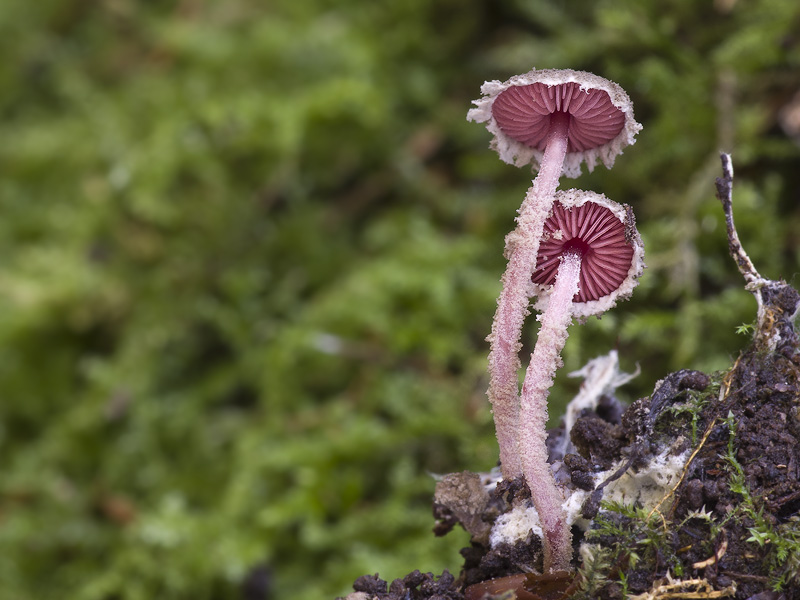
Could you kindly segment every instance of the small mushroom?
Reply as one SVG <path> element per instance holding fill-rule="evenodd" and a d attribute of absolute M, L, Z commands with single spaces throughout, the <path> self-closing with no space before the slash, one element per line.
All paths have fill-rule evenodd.
<path fill-rule="evenodd" d="M 505 162 L 519 166 L 531 163 L 539 172 L 520 209 L 516 229 L 506 239 L 507 268 L 489 341 L 491 345 L 489 360 L 490 380 L 488 394 L 493 410 L 503 476 L 511 479 L 522 473 L 517 447 L 517 425 L 519 418 L 518 369 L 521 331 L 528 309 L 530 279 L 535 269 L 545 220 L 550 212 L 555 191 L 562 173 L 573 178 L 580 173 L 580 164 L 585 160 L 591 172 L 599 158 L 609 168 L 625 146 L 632 144 L 641 126 L 634 120 L 631 100 L 617 84 L 589 73 L 570 70 L 534 70 L 504 82 L 488 81 L 481 88 L 483 96 L 467 114 L 468 120 L 484 123 L 494 136 L 491 145 Z"/>
<path fill-rule="evenodd" d="M 633 214 L 629 206 L 616 203 L 597 193 L 573 189 L 556 193 L 552 211 L 545 223 L 543 237 L 539 248 L 538 265 L 532 277 L 538 299 L 534 307 L 544 312 L 552 302 L 560 261 L 568 255 L 580 257 L 579 289 L 572 301 L 571 312 L 574 316 L 587 317 L 602 314 L 614 306 L 617 300 L 627 299 L 633 291 L 644 268 L 644 247 L 635 225 Z"/>
<path fill-rule="evenodd" d="M 580 164 L 585 161 L 589 170 L 593 170 L 599 160 L 608 168 L 612 167 L 616 158 L 626 146 L 633 144 L 642 126 L 634 120 L 632 102 L 623 89 L 614 82 L 590 73 L 565 69 L 533 70 L 527 73 L 515 76 L 504 82 L 494 81 L 486 82 L 481 89 L 483 96 L 468 113 L 468 120 L 487 123 L 487 128 L 494 136 L 490 147 L 496 150 L 503 161 L 520 167 L 530 164 L 541 173 L 545 168 L 547 149 L 558 143 L 558 150 L 564 152 L 563 163 L 553 165 L 553 169 L 571 178 L 580 175 Z"/>
<path fill-rule="evenodd" d="M 542 525 L 545 571 L 568 569 L 572 554 L 571 534 L 562 505 L 563 497 L 557 486 L 548 462 L 548 451 L 546 446 L 547 400 L 557 370 L 562 364 L 560 355 L 568 336 L 568 328 L 574 315 L 582 318 L 600 314 L 631 294 L 644 268 L 642 243 L 629 210 L 599 194 L 577 190 L 556 193 L 552 210 L 544 225 L 545 234 L 539 248 L 538 266 L 532 279 L 540 296 L 535 307 L 544 311 L 540 318 L 541 326 L 522 389 L 518 438 L 523 471 Z"/>

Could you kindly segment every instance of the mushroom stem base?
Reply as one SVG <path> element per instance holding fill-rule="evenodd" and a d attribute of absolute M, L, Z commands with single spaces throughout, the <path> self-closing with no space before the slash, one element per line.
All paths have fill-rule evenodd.
<path fill-rule="evenodd" d="M 544 534 L 543 538 L 544 554 L 544 572 L 569 569 L 572 556 L 571 534 L 562 505 L 564 498 L 556 484 L 548 459 L 546 424 L 548 419 L 547 400 L 557 370 L 562 364 L 560 355 L 568 336 L 568 328 L 572 320 L 571 306 L 573 297 L 577 294 L 580 275 L 581 257 L 576 253 L 567 253 L 562 258 L 547 310 L 541 317 L 541 327 L 526 375 L 522 391 L 520 413 L 519 444 L 524 475 L 530 489 L 533 503 L 538 513 Z"/>

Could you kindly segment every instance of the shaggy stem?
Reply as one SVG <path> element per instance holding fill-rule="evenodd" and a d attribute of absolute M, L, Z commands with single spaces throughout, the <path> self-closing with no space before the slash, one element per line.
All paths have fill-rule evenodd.
<path fill-rule="evenodd" d="M 520 340 L 523 323 L 529 312 L 531 278 L 536 267 L 537 257 L 545 221 L 552 207 L 554 194 L 559 180 L 568 144 L 569 115 L 565 113 L 554 113 L 551 119 L 550 129 L 539 173 L 528 192 L 517 217 L 517 227 L 506 239 L 507 268 L 502 279 L 502 288 L 489 340 L 491 345 L 489 360 L 490 385 L 487 394 L 492 404 L 496 433 L 500 450 L 500 461 L 504 478 L 510 479 L 522 475 L 517 429 L 519 424 L 519 389 L 518 380 Z"/>
<path fill-rule="evenodd" d="M 569 252 L 562 257 L 554 285 L 546 309 L 541 318 L 541 327 L 526 375 L 521 400 L 519 442 L 525 478 L 531 491 L 531 498 L 539 516 L 543 531 L 544 561 L 544 572 L 569 569 L 572 556 L 571 532 L 562 506 L 563 497 L 556 484 L 548 459 L 546 424 L 548 419 L 547 401 L 556 371 L 562 364 L 560 355 L 568 336 L 568 328 L 572 320 L 571 306 L 573 297 L 578 293 L 581 263 L 579 253 Z"/>

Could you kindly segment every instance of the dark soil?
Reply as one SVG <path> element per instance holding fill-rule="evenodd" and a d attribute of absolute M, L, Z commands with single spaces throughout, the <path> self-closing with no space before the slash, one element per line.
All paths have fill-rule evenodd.
<path fill-rule="evenodd" d="M 630 461 L 633 466 L 648 454 L 648 445 L 658 447 L 682 437 L 694 441 L 692 458 L 684 469 L 684 476 L 669 502 L 661 506 L 662 529 L 661 546 L 652 551 L 641 544 L 653 538 L 647 526 L 626 514 L 606 513 L 603 518 L 631 535 L 602 535 L 592 540 L 613 551 L 612 581 L 615 568 L 627 574 L 629 595 L 649 592 L 670 572 L 674 579 L 703 579 L 715 590 L 730 590 L 725 596 L 685 595 L 681 598 L 719 597 L 800 600 L 800 360 L 797 335 L 791 325 L 800 297 L 794 289 L 782 284 L 770 290 L 766 297 L 772 334 L 759 336 L 763 340 L 780 335 L 773 348 L 766 348 L 757 340 L 735 363 L 728 373 L 711 376 L 694 371 L 680 371 L 667 377 L 652 396 L 634 403 L 623 418 L 624 425 L 633 416 L 645 426 L 643 432 L 628 424 L 626 434 L 640 441 L 632 444 Z M 592 598 L 620 598 L 622 589 L 619 580 L 598 588 Z M 691 397 L 702 408 L 694 417 L 694 434 L 688 414 L 670 409 L 685 404 Z M 587 458 L 593 455 L 591 444 L 575 444 Z M 631 568 L 630 550 L 646 558 Z M 590 427 L 589 441 L 596 439 L 596 427 Z M 696 516 L 699 510 L 711 516 Z M 735 479 L 740 468 L 740 485 Z M 596 532 L 604 528 L 595 524 Z"/>
<path fill-rule="evenodd" d="M 452 575 L 446 571 L 438 578 L 429 573 L 422 574 L 418 569 L 403 578 L 395 580 L 389 584 L 377 576 L 366 575 L 357 579 L 353 586 L 356 594 L 361 594 L 362 598 L 377 598 L 389 600 L 463 600 L 463 594 L 459 591 L 461 587 Z"/>

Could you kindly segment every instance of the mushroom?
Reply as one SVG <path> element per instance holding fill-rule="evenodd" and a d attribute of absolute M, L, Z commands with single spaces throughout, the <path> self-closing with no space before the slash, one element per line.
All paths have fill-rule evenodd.
<path fill-rule="evenodd" d="M 630 296 L 644 268 L 642 243 L 629 208 L 611 201 L 599 194 L 577 190 L 556 192 L 551 212 L 544 224 L 544 235 L 539 247 L 538 266 L 531 279 L 539 295 L 535 307 L 543 311 L 539 318 L 541 326 L 522 389 L 518 440 L 523 472 L 543 528 L 544 566 L 545 572 L 569 568 L 572 555 L 571 532 L 562 506 L 563 497 L 556 484 L 549 464 L 546 444 L 547 400 L 557 369 L 562 365 L 560 355 L 566 341 L 573 316 L 581 318 L 601 314 L 615 305 L 616 301 Z"/>
<path fill-rule="evenodd" d="M 517 446 L 517 424 L 519 420 L 519 398 L 518 381 L 520 338 L 523 324 L 528 312 L 530 280 L 535 268 L 545 220 L 550 212 L 553 196 L 561 174 L 573 177 L 579 175 L 581 162 L 585 161 L 591 172 L 599 159 L 609 168 L 625 146 L 634 143 L 634 136 L 642 127 L 634 120 L 631 100 L 617 84 L 589 73 L 570 70 L 534 70 L 529 73 L 513 77 L 505 82 L 493 81 L 484 83 L 481 90 L 484 95 L 467 114 L 468 120 L 487 123 L 487 128 L 494 136 L 491 145 L 505 162 L 519 166 L 531 163 L 539 172 L 520 209 L 516 228 L 506 239 L 507 266 L 489 341 L 491 346 L 489 361 L 490 380 L 488 394 L 493 410 L 503 476 L 511 479 L 523 474 Z"/>
<path fill-rule="evenodd" d="M 551 212 L 544 224 L 544 234 L 539 247 L 538 265 L 531 278 L 538 298 L 534 308 L 546 312 L 552 302 L 560 260 L 568 255 L 581 257 L 581 264 L 578 293 L 572 301 L 571 313 L 581 318 L 600 315 L 616 305 L 616 301 L 629 298 L 644 268 L 644 248 L 636 227 L 631 207 L 611 201 L 602 194 L 572 189 L 555 193 Z"/>
<path fill-rule="evenodd" d="M 550 145 L 549 137 L 567 144 L 562 162 L 556 161 L 552 169 L 571 178 L 579 176 L 584 160 L 591 173 L 599 160 L 608 168 L 612 167 L 616 158 L 626 146 L 633 144 L 642 126 L 634 120 L 632 102 L 622 88 L 615 83 L 591 73 L 564 69 L 533 70 L 525 74 L 515 76 L 505 82 L 493 81 L 485 82 L 481 89 L 484 96 L 473 102 L 476 106 L 468 112 L 468 120 L 487 123 L 487 130 L 494 135 L 491 146 L 504 162 L 520 167 L 530 164 L 541 172 L 545 167 L 547 149 Z"/>

